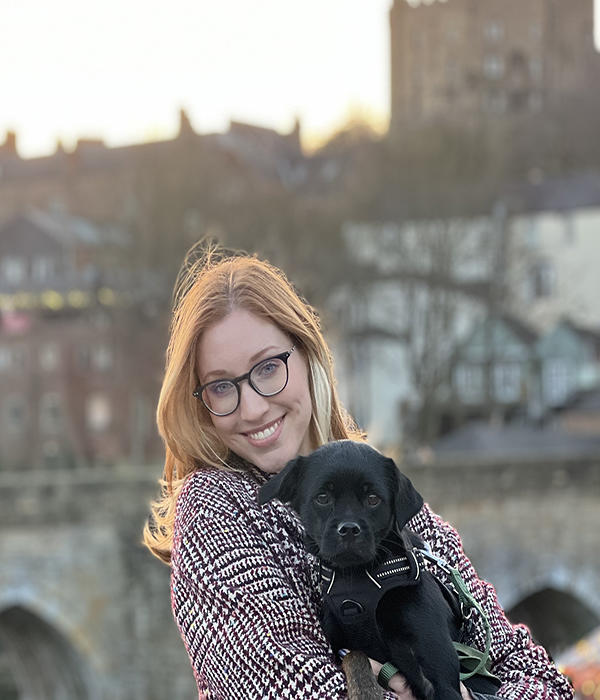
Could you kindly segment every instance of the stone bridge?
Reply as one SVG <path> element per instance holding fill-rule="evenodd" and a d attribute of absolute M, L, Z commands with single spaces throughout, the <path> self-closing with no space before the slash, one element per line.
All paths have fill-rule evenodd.
<path fill-rule="evenodd" d="M 140 547 L 141 529 L 160 469 L 127 467 L 114 469 L 32 471 L 0 474 L 0 699 L 5 700 L 189 700 L 195 696 L 191 670 L 170 614 L 167 569 Z M 502 604 L 518 619 L 525 621 L 551 649 L 558 650 L 600 623 L 600 458 L 546 463 L 445 464 L 405 468 L 427 501 L 462 533 L 464 546 L 482 576 L 495 584 Z"/>

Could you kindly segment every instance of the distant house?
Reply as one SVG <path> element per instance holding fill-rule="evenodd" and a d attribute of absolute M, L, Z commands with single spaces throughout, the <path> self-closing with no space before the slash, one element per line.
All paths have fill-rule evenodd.
<path fill-rule="evenodd" d="M 459 349 L 453 371 L 452 380 L 454 394 L 460 404 L 475 410 L 470 411 L 474 416 L 492 405 L 502 408 L 505 413 L 509 413 L 511 408 L 525 405 L 533 394 L 535 383 L 536 349 L 537 335 L 534 330 L 512 317 L 503 315 L 493 318 L 487 318 L 477 323 L 469 336 Z"/>
<path fill-rule="evenodd" d="M 550 180 L 506 194 L 508 201 L 512 202 L 512 212 L 507 222 L 509 232 L 507 257 L 509 262 L 507 281 L 510 292 L 510 312 L 544 332 L 549 330 L 562 318 L 569 318 L 579 325 L 600 328 L 600 307 L 597 302 L 600 295 L 600 276 L 596 273 L 600 254 L 600 176 L 595 173 L 556 180 Z"/>
<path fill-rule="evenodd" d="M 540 383 L 541 399 L 544 406 L 552 408 L 562 406 L 572 397 L 579 392 L 588 390 L 600 382 L 600 332 L 582 328 L 568 319 L 563 319 L 548 333 L 538 340 L 537 349 L 540 365 Z"/>
<path fill-rule="evenodd" d="M 85 294 L 97 291 L 100 286 L 106 284 L 114 285 L 118 276 L 116 267 L 101 266 L 102 260 L 107 260 L 110 249 L 122 249 L 125 241 L 125 234 L 115 228 L 97 225 L 86 219 L 57 211 L 29 210 L 10 219 L 0 227 L 0 291 L 2 306 L 33 306 L 31 296 L 27 302 L 23 296 L 10 300 L 6 297 L 17 293 L 42 294 L 50 290 L 62 295 L 68 291 L 77 290 Z"/>

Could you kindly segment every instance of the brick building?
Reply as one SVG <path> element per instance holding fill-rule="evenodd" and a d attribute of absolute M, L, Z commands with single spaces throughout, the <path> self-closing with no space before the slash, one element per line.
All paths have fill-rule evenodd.
<path fill-rule="evenodd" d="M 61 214 L 33 211 L 9 220 L 0 230 L 0 468 L 69 465 L 115 464 L 127 460 L 140 463 L 158 457 L 162 450 L 155 431 L 153 413 L 161 376 L 162 360 L 157 334 L 161 326 L 141 308 L 114 263 L 104 264 L 107 247 L 107 231 L 85 220 Z"/>

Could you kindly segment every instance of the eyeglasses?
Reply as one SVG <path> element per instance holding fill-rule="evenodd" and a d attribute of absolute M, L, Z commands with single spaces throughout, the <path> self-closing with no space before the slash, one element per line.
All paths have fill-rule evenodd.
<path fill-rule="evenodd" d="M 241 395 L 239 384 L 246 379 L 252 389 L 260 395 L 267 397 L 279 394 L 287 386 L 289 374 L 287 361 L 296 347 L 292 346 L 290 350 L 260 361 L 251 368 L 249 372 L 232 379 L 218 379 L 199 386 L 193 391 L 193 396 L 202 400 L 203 404 L 214 416 L 226 416 L 232 414 L 239 406 Z"/>

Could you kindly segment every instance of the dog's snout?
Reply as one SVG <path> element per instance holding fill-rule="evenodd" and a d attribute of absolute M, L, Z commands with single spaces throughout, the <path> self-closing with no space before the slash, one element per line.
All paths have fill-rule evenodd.
<path fill-rule="evenodd" d="M 356 536 L 360 534 L 361 530 L 360 526 L 355 522 L 351 521 L 347 521 L 339 524 L 337 528 L 338 534 L 343 537 L 350 536 Z"/>

